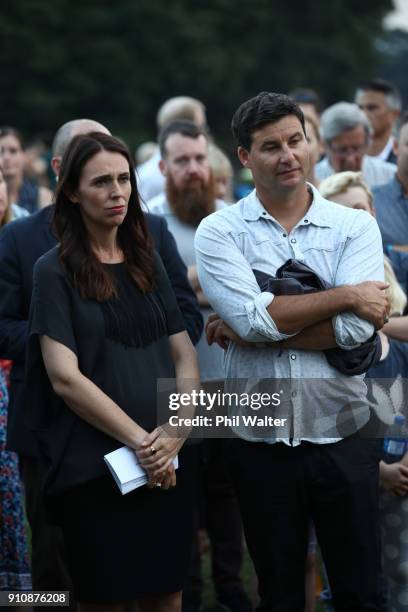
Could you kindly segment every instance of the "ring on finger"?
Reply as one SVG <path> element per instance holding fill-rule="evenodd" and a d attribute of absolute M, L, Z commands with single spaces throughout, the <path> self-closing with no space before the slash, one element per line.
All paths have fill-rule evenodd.
<path fill-rule="evenodd" d="M 152 456 L 156 454 L 157 453 L 157 449 L 152 445 L 150 447 L 150 451 Z"/>

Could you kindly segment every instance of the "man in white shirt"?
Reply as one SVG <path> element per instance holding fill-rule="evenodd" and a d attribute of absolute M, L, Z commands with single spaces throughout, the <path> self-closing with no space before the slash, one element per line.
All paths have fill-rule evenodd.
<path fill-rule="evenodd" d="M 237 428 L 238 437 L 228 441 L 226 452 L 240 503 L 248 546 L 259 579 L 260 611 L 298 612 L 304 609 L 304 576 L 310 518 L 314 521 L 338 612 L 380 611 L 377 589 L 379 561 L 378 531 L 378 466 L 381 448 L 377 441 L 358 437 L 369 417 L 358 401 L 354 407 L 348 392 L 351 386 L 365 394 L 363 377 L 342 375 L 328 363 L 324 350 L 338 346 L 347 351 L 366 341 L 387 320 L 388 302 L 384 293 L 382 244 L 376 221 L 364 212 L 347 209 L 325 199 L 305 181 L 309 167 L 309 151 L 305 133 L 303 113 L 295 102 L 283 95 L 264 92 L 240 105 L 233 118 L 232 127 L 242 165 L 251 169 L 256 189 L 246 198 L 205 218 L 198 228 L 195 241 L 200 282 L 211 305 L 231 329 L 225 364 L 228 383 L 257 379 L 280 390 L 287 380 L 291 382 L 286 422 L 282 430 Z M 301 295 L 276 295 L 258 285 L 254 270 L 272 277 L 289 258 L 308 264 L 332 289 Z M 338 388 L 333 399 L 327 395 L 329 380 Z M 349 425 L 339 432 L 345 419 Z"/>

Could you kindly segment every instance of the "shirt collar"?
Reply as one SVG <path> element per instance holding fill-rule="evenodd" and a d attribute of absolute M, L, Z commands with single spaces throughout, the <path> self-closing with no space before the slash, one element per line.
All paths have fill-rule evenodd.
<path fill-rule="evenodd" d="M 390 137 L 382 151 L 377 155 L 372 157 L 378 158 L 383 161 L 387 161 L 388 158 L 392 150 L 393 150 L 394 138 L 395 137 L 391 136 Z"/>
<path fill-rule="evenodd" d="M 313 199 L 310 207 L 306 213 L 303 219 L 299 221 L 298 225 L 307 224 L 312 224 L 321 227 L 332 227 L 333 224 L 327 209 L 327 202 L 313 185 L 307 183 L 309 190 L 311 190 Z M 257 196 L 255 188 L 242 202 L 244 220 L 251 221 L 256 221 L 260 218 L 267 218 L 275 220 L 266 210 Z"/>

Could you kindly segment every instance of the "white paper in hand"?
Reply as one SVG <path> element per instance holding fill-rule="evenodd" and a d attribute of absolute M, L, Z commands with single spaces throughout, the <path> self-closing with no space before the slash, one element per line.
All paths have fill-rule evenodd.
<path fill-rule="evenodd" d="M 124 446 L 104 456 L 104 459 L 112 475 L 122 494 L 125 494 L 147 483 L 147 475 L 145 471 L 140 465 L 134 451 Z M 178 467 L 178 457 L 174 457 L 173 464 L 176 470 Z"/>

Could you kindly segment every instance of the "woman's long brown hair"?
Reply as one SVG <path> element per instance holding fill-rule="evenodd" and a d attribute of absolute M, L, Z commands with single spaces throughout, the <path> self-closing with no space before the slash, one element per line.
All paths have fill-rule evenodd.
<path fill-rule="evenodd" d="M 148 232 L 144 214 L 141 209 L 134 170 L 129 150 L 121 140 L 107 134 L 94 132 L 86 135 L 79 135 L 73 138 L 62 160 L 56 193 L 55 210 L 53 224 L 55 233 L 60 243 L 60 261 L 71 283 L 78 291 L 82 298 L 103 301 L 118 295 L 113 278 L 107 269 L 96 256 L 91 247 L 89 235 L 83 221 L 79 206 L 71 201 L 70 195 L 77 191 L 83 169 L 86 163 L 99 152 L 106 151 L 120 154 L 128 160 L 131 185 L 132 189 L 125 218 L 119 227 L 117 237 L 118 245 L 123 252 L 125 263 L 131 276 L 142 292 L 152 291 L 154 270 L 153 255 L 153 242 Z"/>

